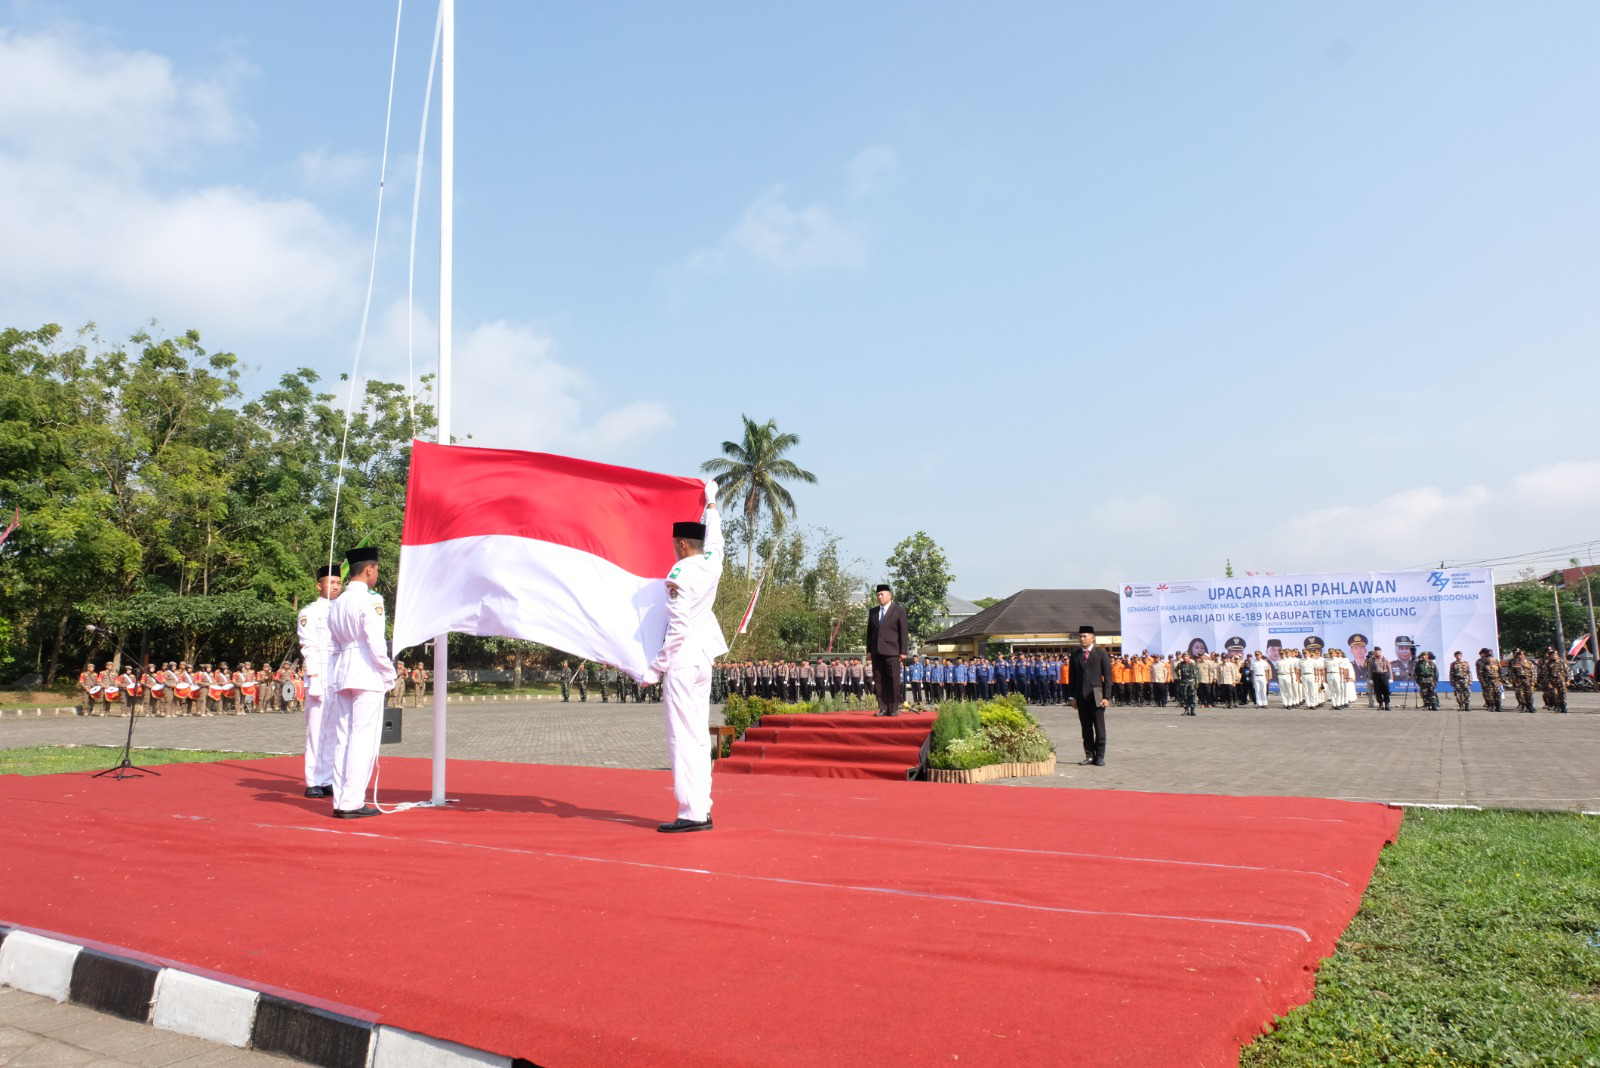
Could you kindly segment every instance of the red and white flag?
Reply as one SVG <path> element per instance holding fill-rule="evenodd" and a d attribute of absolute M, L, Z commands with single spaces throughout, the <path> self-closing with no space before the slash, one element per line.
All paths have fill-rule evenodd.
<path fill-rule="evenodd" d="M 540 453 L 413 442 L 400 556 L 393 647 L 399 651 L 447 632 L 512 637 L 540 642 L 585 659 L 608 663 L 634 675 L 641 674 L 662 646 L 666 624 L 664 577 L 675 563 L 670 531 L 674 521 L 699 520 L 706 503 L 704 482 Z"/>
<path fill-rule="evenodd" d="M 1576 639 L 1573 643 L 1567 654 L 1569 658 L 1576 657 L 1587 644 L 1589 640 L 1590 635 L 1583 635 Z"/>

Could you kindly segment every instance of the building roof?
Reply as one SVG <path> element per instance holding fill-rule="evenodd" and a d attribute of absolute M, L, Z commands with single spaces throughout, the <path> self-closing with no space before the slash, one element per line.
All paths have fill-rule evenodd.
<path fill-rule="evenodd" d="M 1080 626 L 1089 625 L 1104 634 L 1120 634 L 1120 607 L 1118 595 L 1112 591 L 1100 589 L 1028 589 L 1021 591 L 929 638 L 929 642 L 937 643 L 997 635 L 1041 634 L 1075 634 Z"/>
<path fill-rule="evenodd" d="M 946 616 L 953 618 L 961 618 L 973 616 L 982 611 L 976 604 L 954 595 L 947 595 L 945 599 Z"/>

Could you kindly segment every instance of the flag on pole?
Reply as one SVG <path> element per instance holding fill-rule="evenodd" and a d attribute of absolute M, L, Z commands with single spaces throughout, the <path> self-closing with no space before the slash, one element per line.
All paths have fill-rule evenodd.
<path fill-rule="evenodd" d="M 830 653 L 832 652 L 835 640 L 844 620 L 843 615 L 836 623 L 830 636 L 826 651 Z"/>
<path fill-rule="evenodd" d="M 0 534 L 0 546 L 3 546 L 11 533 L 15 531 L 20 523 L 20 509 L 14 510 L 14 519 Z"/>
<path fill-rule="evenodd" d="M 742 634 L 746 633 L 760 592 L 768 569 L 764 569 L 758 581 L 739 625 L 737 633 Z"/>
<path fill-rule="evenodd" d="M 1583 648 L 1587 645 L 1590 636 L 1586 634 L 1576 639 L 1567 653 L 1568 658 L 1576 657 Z"/>
<path fill-rule="evenodd" d="M 670 532 L 673 522 L 699 519 L 706 504 L 704 482 L 546 454 L 413 442 L 401 544 L 393 645 L 400 650 L 447 632 L 512 637 L 544 643 L 585 659 L 611 664 L 635 676 L 643 672 L 663 644 L 666 622 L 664 577 L 675 563 Z"/>

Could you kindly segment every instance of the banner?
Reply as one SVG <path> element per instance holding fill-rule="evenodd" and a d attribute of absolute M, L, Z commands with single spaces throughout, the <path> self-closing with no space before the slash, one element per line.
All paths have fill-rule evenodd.
<path fill-rule="evenodd" d="M 1493 569 L 1274 575 L 1153 583 L 1127 583 L 1121 587 L 1122 649 L 1129 653 L 1261 652 L 1275 661 L 1286 649 L 1342 649 L 1356 663 L 1359 681 L 1366 681 L 1365 655 L 1379 646 L 1392 663 L 1394 682 L 1410 682 L 1416 656 L 1431 651 L 1439 668 L 1441 688 L 1447 688 L 1448 663 L 1457 649 L 1471 662 L 1485 646 L 1499 656 Z"/>

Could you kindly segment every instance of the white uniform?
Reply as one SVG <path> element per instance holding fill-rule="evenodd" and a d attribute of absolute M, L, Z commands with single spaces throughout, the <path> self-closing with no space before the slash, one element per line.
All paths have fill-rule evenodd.
<path fill-rule="evenodd" d="M 1277 663 L 1277 670 L 1280 698 L 1284 707 L 1289 708 L 1298 706 L 1303 698 L 1301 690 L 1301 660 L 1291 656 L 1283 656 Z"/>
<path fill-rule="evenodd" d="M 328 786 L 332 781 L 336 717 L 330 714 L 325 688 L 332 650 L 332 641 L 328 626 L 329 615 L 334 603 L 326 597 L 321 597 L 301 611 L 298 618 L 298 637 L 305 674 L 305 707 L 306 719 L 305 778 L 307 787 Z"/>
<path fill-rule="evenodd" d="M 663 678 L 663 703 L 667 740 L 679 818 L 700 822 L 710 817 L 712 768 L 708 732 L 712 663 L 728 649 L 713 610 L 722 571 L 724 542 L 717 510 L 710 507 L 705 516 L 706 534 L 703 553 L 679 560 L 666 578 L 668 622 L 664 643 L 642 681 L 653 682 L 658 674 Z"/>
<path fill-rule="evenodd" d="M 362 808 L 379 748 L 385 695 L 395 685 L 395 670 L 387 648 L 382 597 L 361 581 L 350 582 L 328 613 L 328 627 L 333 647 L 324 696 L 335 719 L 335 744 L 332 773 L 335 810 L 350 811 Z"/>
<path fill-rule="evenodd" d="M 1336 665 L 1341 695 L 1338 703 L 1340 708 L 1348 708 L 1353 702 L 1357 695 L 1356 684 L 1356 671 L 1354 663 L 1345 657 L 1338 657 L 1329 662 Z"/>
<path fill-rule="evenodd" d="M 1253 659 L 1252 664 L 1253 675 L 1252 680 L 1254 695 L 1254 704 L 1258 707 L 1267 707 L 1268 699 L 1268 686 L 1271 679 L 1272 671 L 1271 661 L 1263 657 Z"/>
<path fill-rule="evenodd" d="M 1310 708 L 1318 708 L 1327 694 L 1326 660 L 1319 655 L 1302 659 L 1302 683 L 1305 696 L 1305 707 Z M 1319 672 L 1322 676 L 1319 680 Z"/>

